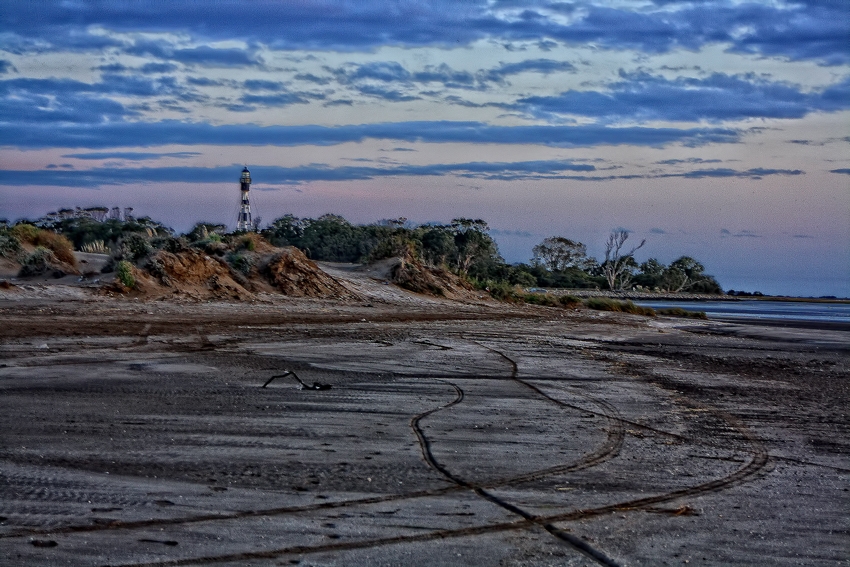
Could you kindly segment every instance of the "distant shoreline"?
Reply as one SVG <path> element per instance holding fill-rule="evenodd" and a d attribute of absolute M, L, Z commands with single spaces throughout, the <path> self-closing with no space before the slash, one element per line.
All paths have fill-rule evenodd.
<path fill-rule="evenodd" d="M 755 318 L 727 316 L 713 316 L 708 319 L 710 321 L 740 325 L 744 325 L 750 327 L 774 327 L 792 329 L 804 329 L 830 331 L 850 331 L 850 323 L 839 321 L 818 321 L 798 319 L 777 319 Z"/>
<path fill-rule="evenodd" d="M 777 296 L 738 296 L 690 293 L 660 292 L 623 291 L 551 288 L 540 288 L 551 294 L 559 296 L 570 295 L 581 298 L 600 297 L 615 299 L 651 301 L 728 301 L 732 302 L 751 301 L 772 301 L 810 303 L 823 303 L 850 304 L 850 298 L 824 298 Z"/>

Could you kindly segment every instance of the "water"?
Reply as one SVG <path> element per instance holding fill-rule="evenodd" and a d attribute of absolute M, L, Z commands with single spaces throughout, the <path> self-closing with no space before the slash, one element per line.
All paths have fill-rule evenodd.
<path fill-rule="evenodd" d="M 850 324 L 850 304 L 842 303 L 815 303 L 746 300 L 736 301 L 634 301 L 639 305 L 660 309 L 674 307 L 678 307 L 691 311 L 704 311 L 709 318 L 778 321 L 803 321 L 817 323 Z"/>

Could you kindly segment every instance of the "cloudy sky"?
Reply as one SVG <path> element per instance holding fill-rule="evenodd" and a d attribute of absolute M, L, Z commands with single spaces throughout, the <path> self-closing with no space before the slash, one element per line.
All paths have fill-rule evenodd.
<path fill-rule="evenodd" d="M 725 288 L 808 295 L 850 295 L 850 8 L 845 0 L 591 0 L 203 1 L 50 1 L 4 0 L 0 18 L 0 218 L 38 217 L 57 208 L 96 205 L 132 207 L 183 232 L 200 220 L 235 224 L 239 198 L 238 179 L 243 164 L 251 168 L 253 212 L 267 222 L 288 213 L 303 217 L 335 212 L 358 224 L 403 216 L 415 222 L 446 222 L 459 216 L 487 219 L 507 261 L 528 261 L 533 246 L 549 235 L 581 240 L 599 257 L 609 230 L 623 227 L 647 243 L 637 260 L 654 256 L 666 263 L 685 253 L 699 259 Z"/>

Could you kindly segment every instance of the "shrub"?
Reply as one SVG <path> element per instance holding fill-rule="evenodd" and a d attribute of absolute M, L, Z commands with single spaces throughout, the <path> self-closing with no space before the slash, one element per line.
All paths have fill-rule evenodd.
<path fill-rule="evenodd" d="M 76 259 L 74 255 L 72 243 L 65 236 L 45 230 L 37 230 L 35 236 L 31 242 L 37 246 L 43 247 L 52 251 L 55 256 L 59 261 L 64 262 L 72 266 L 76 266 Z"/>
<path fill-rule="evenodd" d="M 131 261 L 136 262 L 150 255 L 154 251 L 152 246 L 146 237 L 138 233 L 129 234 L 122 244 L 122 251 L 125 257 L 129 258 Z"/>
<path fill-rule="evenodd" d="M 538 285 L 537 279 L 531 274 L 517 267 L 510 267 L 508 274 L 508 280 L 511 284 L 520 286 L 521 287 L 532 287 Z"/>
<path fill-rule="evenodd" d="M 20 242 L 34 244 L 35 239 L 40 230 L 33 225 L 25 223 L 21 223 L 14 226 L 9 232 Z"/>
<path fill-rule="evenodd" d="M 591 309 L 605 311 L 619 311 L 618 304 L 619 302 L 606 298 L 591 297 L 585 300 L 585 305 Z"/>
<path fill-rule="evenodd" d="M 46 230 L 40 229 L 33 225 L 21 222 L 10 229 L 8 235 L 17 242 L 18 248 L 22 242 L 49 250 L 53 253 L 53 262 L 57 260 L 75 266 L 76 260 L 73 251 L 73 245 L 65 236 Z M 7 241 L 3 247 L 13 252 L 15 245 L 11 243 L 7 236 Z M 6 255 L 5 250 L 0 250 L 0 254 Z M 20 255 L 21 251 L 16 254 Z"/>
<path fill-rule="evenodd" d="M 16 261 L 20 260 L 23 254 L 23 250 L 19 240 L 8 232 L 7 234 L 0 234 L 0 256 Z"/>
<path fill-rule="evenodd" d="M 558 297 L 544 293 L 531 293 L 529 294 L 525 294 L 521 297 L 526 303 L 551 307 L 558 307 L 562 305 Z"/>
<path fill-rule="evenodd" d="M 189 245 L 185 237 L 174 237 L 169 236 L 165 237 L 158 237 L 152 240 L 151 244 L 154 248 L 164 250 L 171 253 L 178 253 L 187 249 Z"/>
<path fill-rule="evenodd" d="M 155 257 L 149 260 L 145 266 L 146 269 L 150 274 L 159 279 L 162 284 L 170 287 L 172 283 L 164 264 L 162 261 Z"/>
<path fill-rule="evenodd" d="M 518 298 L 514 287 L 506 282 L 500 282 L 486 281 L 484 284 L 484 289 L 488 290 L 492 298 L 500 301 L 513 302 L 517 301 Z"/>
<path fill-rule="evenodd" d="M 255 263 L 255 259 L 253 254 L 244 254 L 232 252 L 227 255 L 226 260 L 229 265 L 236 271 L 246 275 L 250 273 Z"/>
<path fill-rule="evenodd" d="M 406 231 L 399 231 L 391 234 L 378 234 L 371 239 L 374 241 L 368 244 L 369 249 L 363 259 L 366 262 L 373 262 L 388 258 L 398 257 L 410 260 L 421 261 L 425 261 L 422 256 L 419 243 Z"/>
<path fill-rule="evenodd" d="M 563 307 L 568 308 L 573 308 L 578 307 L 581 303 L 581 299 L 577 297 L 570 295 L 566 295 L 559 298 L 559 302 Z"/>
<path fill-rule="evenodd" d="M 122 285 L 131 289 L 135 288 L 136 282 L 133 273 L 132 264 L 125 260 L 123 260 L 117 263 L 117 278 Z"/>
<path fill-rule="evenodd" d="M 257 235 L 249 233 L 241 237 L 239 240 L 237 248 L 245 250 L 251 252 L 255 251 L 257 246 L 256 241 Z"/>
<path fill-rule="evenodd" d="M 207 254 L 212 256 L 223 257 L 225 256 L 229 249 L 227 244 L 221 241 L 218 241 L 211 239 L 197 243 L 193 246 L 200 247 Z"/>
<path fill-rule="evenodd" d="M 43 247 L 37 247 L 34 251 L 23 259 L 21 269 L 19 273 L 22 277 L 45 274 L 51 268 L 51 264 L 57 262 L 53 252 Z"/>

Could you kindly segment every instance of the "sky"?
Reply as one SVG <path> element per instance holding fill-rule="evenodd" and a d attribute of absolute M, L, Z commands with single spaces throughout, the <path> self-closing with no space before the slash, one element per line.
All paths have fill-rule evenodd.
<path fill-rule="evenodd" d="M 773 294 L 850 296 L 850 5 L 844 0 L 573 0 L 372 0 L 60 1 L 3 0 L 0 23 L 0 219 L 36 218 L 62 207 L 129 207 L 184 233 L 200 220 L 235 226 L 239 204 L 239 176 L 243 165 L 252 171 L 251 208 L 264 225 L 288 213 L 307 218 L 334 212 L 357 224 L 404 217 L 415 223 L 447 222 L 456 217 L 484 218 L 507 262 L 529 262 L 533 246 L 553 235 L 580 241 L 599 259 L 610 230 L 627 229 L 634 244 L 647 240 L 635 259 L 657 258 L 666 264 L 683 255 L 696 257 L 725 287 Z"/>

